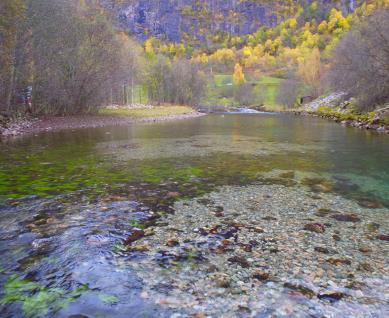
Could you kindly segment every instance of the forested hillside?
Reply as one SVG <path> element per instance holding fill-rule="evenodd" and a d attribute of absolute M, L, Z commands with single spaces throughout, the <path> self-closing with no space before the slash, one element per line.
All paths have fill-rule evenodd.
<path fill-rule="evenodd" d="M 389 0 L 348 1 L 308 0 L 269 1 L 261 0 L 234 1 L 146 0 L 77 0 L 65 2 L 58 0 L 3 0 L 0 5 L 1 61 L 0 79 L 1 109 L 8 114 L 71 114 L 95 111 L 101 106 L 112 104 L 155 103 L 171 103 L 191 105 L 238 106 L 298 106 L 302 96 L 314 98 L 334 90 L 341 90 L 356 99 L 355 105 L 364 110 L 371 110 L 387 101 L 387 74 L 388 56 L 387 52 L 388 12 Z M 369 67 L 362 67 L 347 48 L 353 44 L 354 50 L 360 52 Z M 345 58 L 354 62 L 347 70 Z M 355 90 L 347 84 L 356 81 Z M 345 76 L 342 81 L 335 81 L 341 75 Z M 335 73 L 339 68 L 343 70 L 342 74 Z M 377 89 L 371 90 L 371 82 Z"/>
<path fill-rule="evenodd" d="M 293 107 L 301 96 L 308 95 L 315 98 L 332 89 L 343 89 L 348 90 L 347 81 L 336 82 L 331 66 L 336 63 L 335 49 L 347 33 L 354 31 L 354 42 L 372 46 L 369 51 L 384 51 L 388 41 L 384 36 L 380 38 L 380 34 L 386 34 L 388 27 L 386 23 L 388 1 L 379 0 L 375 1 L 363 1 L 359 3 L 339 1 L 296 1 L 265 4 L 280 16 L 280 22 L 273 26 L 263 25 L 254 32 L 246 35 L 236 36 L 231 34 L 217 35 L 210 41 L 201 42 L 197 45 L 184 40 L 179 43 L 173 43 L 153 37 L 148 38 L 144 43 L 146 54 L 156 55 L 160 54 L 174 58 L 186 57 L 201 64 L 207 73 L 230 75 L 237 69 L 242 69 L 247 79 L 235 87 L 225 87 L 219 90 L 218 97 L 209 99 L 210 104 L 219 103 L 227 105 L 235 104 L 259 105 L 268 103 L 278 99 L 277 104 Z M 264 76 L 272 76 L 271 82 L 278 81 L 280 88 L 275 97 L 273 92 L 267 92 L 261 83 Z M 365 100 L 359 108 L 372 109 L 387 97 L 382 98 L 360 98 Z M 383 54 L 380 63 L 372 63 L 375 74 L 379 74 L 386 69 L 387 54 Z M 354 75 L 354 80 L 359 81 L 366 76 L 361 68 L 359 75 Z M 356 65 L 344 73 L 349 74 L 356 71 Z M 213 85 L 211 89 L 214 94 L 218 89 L 218 85 Z M 356 84 L 360 92 L 366 86 Z M 386 88 L 385 80 L 380 75 L 381 83 Z M 234 82 L 225 76 L 226 84 Z M 359 35 L 355 33 L 360 28 L 364 29 Z M 214 36 L 211 29 L 208 36 Z M 343 55 L 351 52 L 346 50 Z M 333 88 L 335 81 L 338 86 Z M 365 44 L 370 41 L 375 43 Z"/>

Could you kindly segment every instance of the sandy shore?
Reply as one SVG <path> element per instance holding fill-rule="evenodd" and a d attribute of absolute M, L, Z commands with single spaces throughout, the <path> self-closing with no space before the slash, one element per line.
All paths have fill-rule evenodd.
<path fill-rule="evenodd" d="M 11 125 L 7 128 L 2 130 L 0 129 L 0 138 L 12 137 L 30 134 L 35 134 L 43 132 L 51 132 L 70 129 L 93 128 L 108 126 L 113 126 L 126 125 L 136 123 L 156 122 L 187 119 L 199 117 L 206 114 L 195 112 L 188 113 L 154 117 L 147 117 L 141 118 L 101 115 L 83 115 L 60 117 L 61 116 L 49 117 L 45 117 L 37 119 L 27 120 L 18 122 Z"/>

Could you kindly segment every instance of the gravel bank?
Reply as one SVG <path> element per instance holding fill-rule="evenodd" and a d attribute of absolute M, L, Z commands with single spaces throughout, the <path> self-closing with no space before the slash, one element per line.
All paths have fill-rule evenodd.
<path fill-rule="evenodd" d="M 102 115 L 84 115 L 60 117 L 46 117 L 38 119 L 34 119 L 29 121 L 21 121 L 11 125 L 5 129 L 0 129 L 0 137 L 11 137 L 29 134 L 35 134 L 43 132 L 51 132 L 69 129 L 94 128 L 108 126 L 114 126 L 125 125 L 142 122 L 155 122 L 175 120 L 180 120 L 198 117 L 205 115 L 205 114 L 197 112 L 190 112 L 192 113 L 156 117 L 140 118 L 126 117 Z"/>

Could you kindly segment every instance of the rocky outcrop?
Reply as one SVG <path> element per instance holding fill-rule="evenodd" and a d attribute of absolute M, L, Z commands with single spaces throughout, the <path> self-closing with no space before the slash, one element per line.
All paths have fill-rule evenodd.
<path fill-rule="evenodd" d="M 340 123 L 345 126 L 349 126 L 364 129 L 376 131 L 380 133 L 384 133 L 389 134 L 389 127 L 388 123 L 389 117 L 389 105 L 385 105 L 379 109 L 375 110 L 374 112 L 362 113 L 355 111 L 353 105 L 356 101 L 352 98 L 348 100 L 344 98 L 347 94 L 343 92 L 335 92 L 315 100 L 302 106 L 300 110 L 293 112 L 297 115 L 310 115 L 330 119 Z"/>
<path fill-rule="evenodd" d="M 174 42 L 180 42 L 184 33 L 201 41 L 205 41 L 208 35 L 223 32 L 239 36 L 252 33 L 262 26 L 275 26 L 282 15 L 279 9 L 282 5 L 275 5 L 275 1 L 257 0 L 206 0 L 202 1 L 192 0 L 124 0 L 120 2 L 109 0 L 100 0 L 101 4 L 115 14 L 121 25 L 140 40 L 144 40 L 151 36 Z M 320 12 L 325 16 L 329 9 L 335 5 L 345 13 L 353 11 L 356 6 L 356 0 L 341 0 L 337 1 L 319 0 Z M 307 0 L 298 0 L 302 5 L 307 5 Z"/>
<path fill-rule="evenodd" d="M 321 107 L 329 107 L 333 108 L 337 107 L 341 107 L 342 99 L 345 95 L 345 93 L 343 92 L 334 92 L 324 97 L 316 99 L 311 102 L 304 105 L 303 106 L 304 110 L 307 111 L 316 111 Z"/>
<path fill-rule="evenodd" d="M 257 1 L 244 1 L 230 0 L 224 1 L 208 0 L 199 2 L 190 0 L 139 0 L 137 1 L 124 1 L 124 4 L 118 12 L 118 16 L 121 24 L 127 28 L 139 39 L 143 40 L 152 35 L 158 38 L 174 42 L 180 41 L 184 33 L 194 36 L 199 36 L 200 40 L 204 40 L 207 34 L 218 31 L 227 32 L 236 35 L 248 34 L 254 32 L 262 25 L 274 25 L 278 22 L 273 10 Z"/>

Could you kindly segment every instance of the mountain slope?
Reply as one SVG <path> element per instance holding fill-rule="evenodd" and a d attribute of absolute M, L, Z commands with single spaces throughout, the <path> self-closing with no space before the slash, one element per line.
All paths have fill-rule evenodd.
<path fill-rule="evenodd" d="M 101 0 L 104 6 L 113 11 L 123 27 L 127 29 L 141 41 L 151 36 L 164 40 L 175 42 L 188 39 L 204 42 L 211 35 L 226 33 L 233 36 L 239 36 L 254 33 L 261 25 L 274 26 L 284 17 L 292 16 L 301 6 L 305 6 L 313 2 L 312 0 L 294 0 L 279 1 L 257 0 L 132 0 Z M 336 6 L 345 13 L 352 11 L 357 4 L 358 0 L 321 0 L 317 3 L 324 14 L 328 13 L 328 8 Z"/>

